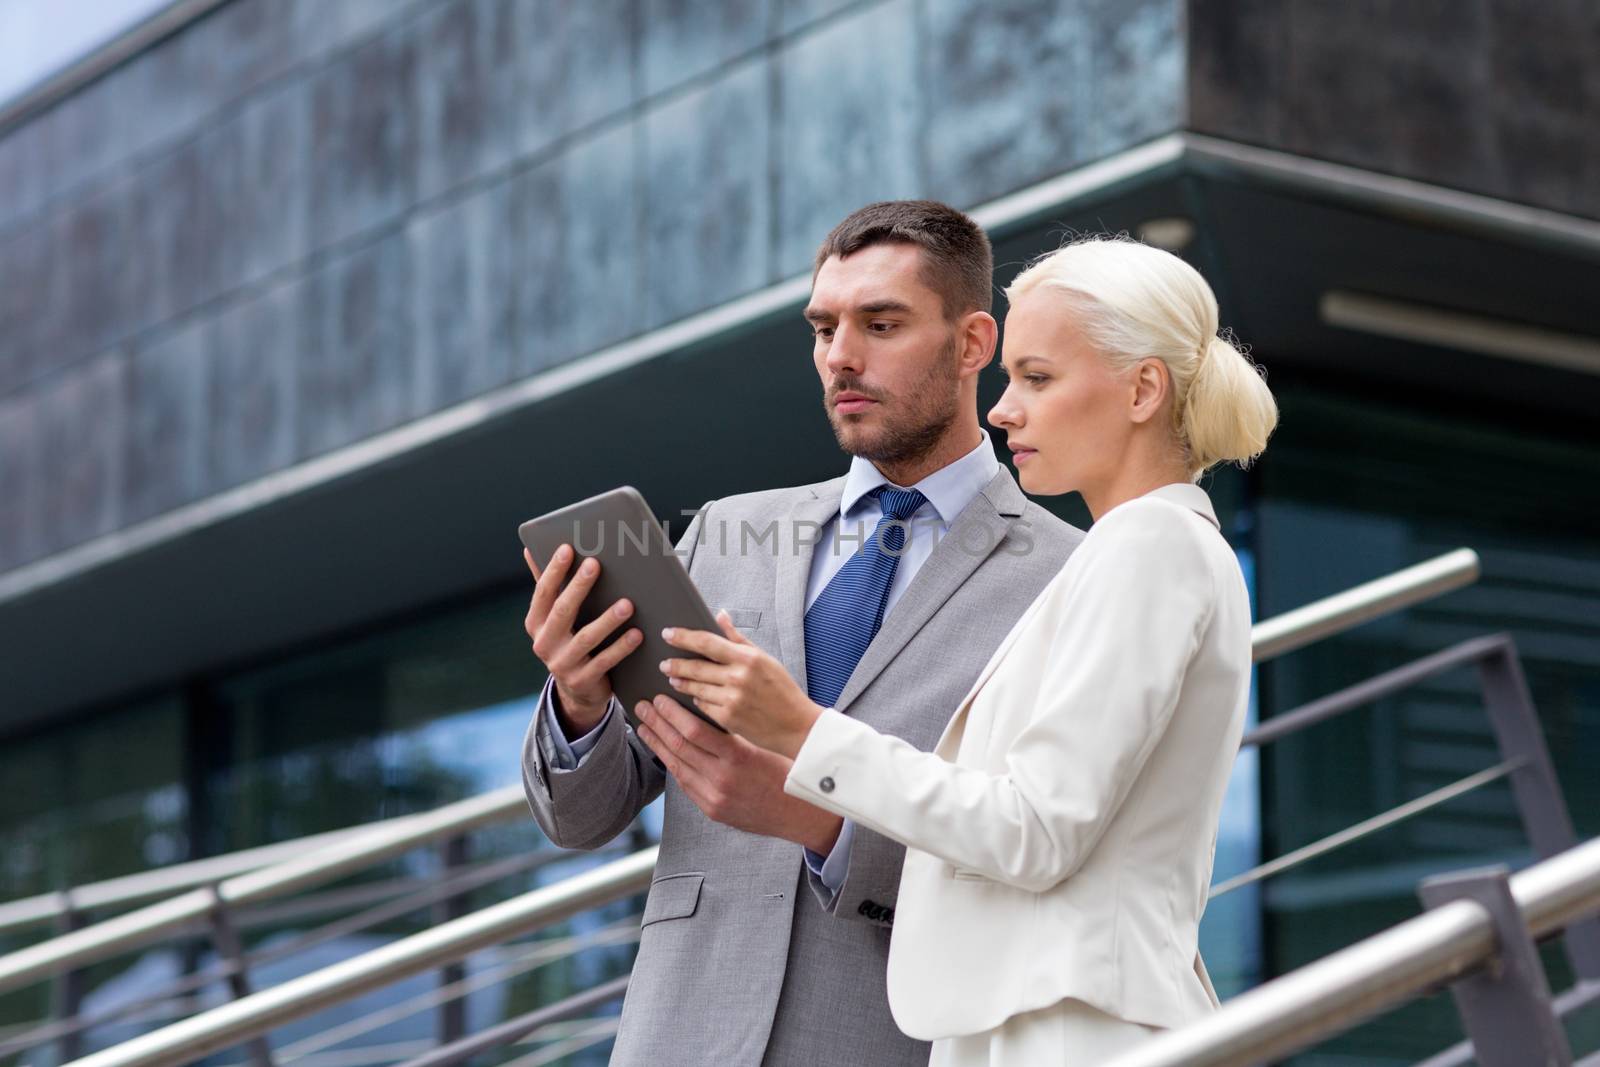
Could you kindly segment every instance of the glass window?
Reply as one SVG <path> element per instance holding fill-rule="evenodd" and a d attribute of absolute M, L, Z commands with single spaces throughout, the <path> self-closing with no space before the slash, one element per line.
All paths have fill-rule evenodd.
<path fill-rule="evenodd" d="M 1274 614 L 1464 545 L 1480 552 L 1484 577 L 1472 587 L 1283 657 L 1262 668 L 1263 712 L 1276 714 L 1469 638 L 1504 631 L 1515 637 L 1549 747 L 1581 837 L 1600 832 L 1600 779 L 1591 772 L 1600 750 L 1600 518 L 1592 488 L 1600 482 L 1600 444 L 1561 440 L 1549 431 L 1503 425 L 1487 417 L 1436 414 L 1305 389 L 1280 390 L 1284 422 L 1260 470 L 1259 590 L 1264 615 Z M 1268 853 L 1281 854 L 1499 762 L 1475 671 L 1463 668 L 1272 746 L 1263 754 Z M 1490 863 L 1521 865 L 1532 857 L 1509 788 L 1502 781 L 1268 882 L 1264 895 L 1270 972 L 1282 973 L 1418 913 L 1416 886 L 1428 874 Z M 1449 997 L 1437 997 L 1357 1029 L 1302 1062 L 1410 1063 L 1453 1043 L 1461 1035 Z M 1552 984 L 1565 985 L 1564 965 L 1553 955 Z"/>

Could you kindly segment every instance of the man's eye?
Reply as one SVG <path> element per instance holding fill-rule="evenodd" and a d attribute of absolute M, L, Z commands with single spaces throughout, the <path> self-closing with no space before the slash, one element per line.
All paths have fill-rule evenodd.
<path fill-rule="evenodd" d="M 869 329 L 877 333 L 886 333 L 891 331 L 897 324 L 889 322 L 875 322 L 870 324 Z"/>
<path fill-rule="evenodd" d="M 826 341 L 831 340 L 834 332 L 833 327 L 818 326 L 813 329 L 814 336 L 818 339 Z"/>

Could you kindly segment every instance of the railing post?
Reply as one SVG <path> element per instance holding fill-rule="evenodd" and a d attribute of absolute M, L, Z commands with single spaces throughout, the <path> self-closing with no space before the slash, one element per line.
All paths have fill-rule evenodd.
<path fill-rule="evenodd" d="M 1481 904 L 1491 917 L 1497 938 L 1497 951 L 1485 966 L 1451 984 L 1452 996 L 1472 1046 L 1474 1060 L 1482 1067 L 1572 1067 L 1572 1054 L 1562 1024 L 1555 1014 L 1546 977 L 1538 953 L 1510 889 L 1507 868 L 1492 867 L 1447 874 L 1424 880 L 1418 892 L 1424 906 L 1431 909 L 1462 898 Z"/>
<path fill-rule="evenodd" d="M 52 1019 L 68 1027 L 57 1040 L 59 1062 L 66 1063 L 81 1057 L 83 1049 L 83 1031 L 76 1023 L 85 993 L 86 977 L 82 968 L 73 968 L 53 976 L 51 987 Z M 76 905 L 70 889 L 59 892 L 60 909 L 55 922 L 57 936 L 84 928 L 87 922 L 86 916 Z"/>
<path fill-rule="evenodd" d="M 219 956 L 226 963 L 227 983 L 232 997 L 237 1001 L 252 995 L 247 968 L 247 961 L 242 944 L 228 916 L 225 902 L 216 885 L 209 886 L 211 897 L 211 904 L 208 916 L 213 943 Z M 244 1044 L 253 1067 L 274 1067 L 270 1046 L 264 1034 L 250 1039 Z"/>
<path fill-rule="evenodd" d="M 1512 638 L 1504 634 L 1501 646 L 1478 662 L 1485 705 L 1504 759 L 1521 758 L 1522 764 L 1511 776 L 1513 795 L 1534 850 L 1540 859 L 1549 859 L 1576 846 L 1578 842 Z M 1564 946 L 1577 978 L 1600 981 L 1600 919 L 1593 917 L 1572 923 L 1564 932 Z"/>
<path fill-rule="evenodd" d="M 439 1005 L 439 1045 L 448 1045 L 461 1039 L 466 1033 L 466 1003 L 464 997 L 448 997 Z M 439 848 L 442 864 L 442 879 L 448 880 L 460 873 L 470 859 L 470 846 L 466 835 L 455 835 L 441 842 Z M 440 900 L 433 905 L 432 918 L 436 926 L 464 916 L 468 910 L 468 896 L 464 893 Z M 466 974 L 464 959 L 442 965 L 439 970 L 439 982 L 442 989 L 465 980 Z"/>

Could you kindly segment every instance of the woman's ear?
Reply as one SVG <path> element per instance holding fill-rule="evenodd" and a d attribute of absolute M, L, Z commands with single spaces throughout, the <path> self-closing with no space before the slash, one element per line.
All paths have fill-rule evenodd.
<path fill-rule="evenodd" d="M 1132 406 L 1130 412 L 1133 422 L 1140 423 L 1150 421 L 1162 410 L 1171 392 L 1170 373 L 1164 361 L 1154 358 L 1145 358 L 1134 369 Z"/>

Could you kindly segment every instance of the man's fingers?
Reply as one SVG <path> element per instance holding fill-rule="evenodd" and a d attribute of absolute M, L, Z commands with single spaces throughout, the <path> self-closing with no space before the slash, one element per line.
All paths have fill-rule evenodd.
<path fill-rule="evenodd" d="M 642 643 L 642 632 L 636 627 L 625 632 L 614 642 L 593 656 L 583 670 L 586 682 L 598 682 L 601 676 L 607 674 Z"/>
<path fill-rule="evenodd" d="M 637 731 L 638 736 L 642 740 L 671 775 L 683 784 L 685 777 L 682 762 L 670 748 L 664 744 L 657 734 L 642 722 Z"/>
<path fill-rule="evenodd" d="M 698 763 L 723 759 L 727 753 L 731 736 L 710 726 L 680 703 L 669 697 L 661 696 L 656 699 L 652 722 L 659 722 L 663 731 L 669 729 L 684 739 L 685 747 L 694 749 L 693 759 Z"/>
<path fill-rule="evenodd" d="M 587 656 L 632 615 L 633 609 L 632 602 L 624 598 L 574 634 L 573 646 L 579 654 Z"/>
<path fill-rule="evenodd" d="M 572 633 L 579 608 L 598 578 L 600 567 L 598 561 L 591 558 L 583 560 L 578 566 L 572 579 L 556 598 L 550 609 L 547 622 L 555 625 L 557 633 L 564 635 Z"/>
<path fill-rule="evenodd" d="M 572 550 L 568 545 L 561 545 L 554 554 L 550 562 L 541 575 L 536 578 L 536 585 L 530 608 L 530 617 L 535 625 L 542 626 L 549 614 L 551 608 L 560 590 L 561 583 L 565 576 L 570 562 Z"/>

